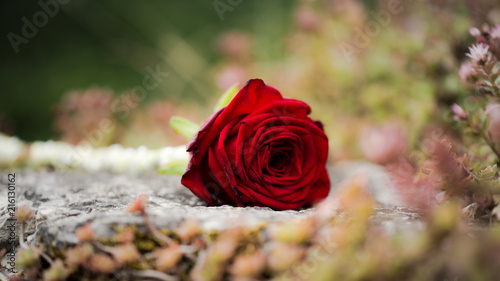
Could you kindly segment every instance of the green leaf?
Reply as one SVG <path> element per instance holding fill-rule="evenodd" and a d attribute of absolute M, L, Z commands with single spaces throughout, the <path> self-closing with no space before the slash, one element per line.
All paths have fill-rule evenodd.
<path fill-rule="evenodd" d="M 189 162 L 189 159 L 178 159 L 176 160 L 170 161 L 166 164 L 159 168 L 158 173 L 162 174 L 173 175 L 181 175 L 185 172 Z"/>
<path fill-rule="evenodd" d="M 496 164 L 488 166 L 487 167 L 480 170 L 476 173 L 476 177 L 477 177 L 482 180 L 485 180 L 494 179 L 498 171 L 497 166 Z"/>
<path fill-rule="evenodd" d="M 218 100 L 215 107 L 214 108 L 214 112 L 216 112 L 222 108 L 228 105 L 236 95 L 237 94 L 239 90 L 238 88 L 238 84 L 235 84 L 225 91 L 224 93 Z"/>
<path fill-rule="evenodd" d="M 497 72 L 492 74 L 491 77 L 491 81 L 495 84 L 499 84 L 500 82 L 500 81 L 497 81 L 500 76 L 500 71 Z"/>
<path fill-rule="evenodd" d="M 198 131 L 200 127 L 201 126 L 184 118 L 179 116 L 172 116 L 169 123 L 169 126 L 174 129 L 175 132 L 181 134 L 190 140 L 191 139 L 195 136 Z"/>

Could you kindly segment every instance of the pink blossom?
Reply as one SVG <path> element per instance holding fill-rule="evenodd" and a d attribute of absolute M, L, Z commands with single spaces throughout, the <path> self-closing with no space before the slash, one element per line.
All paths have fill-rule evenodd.
<path fill-rule="evenodd" d="M 295 17 L 295 22 L 298 27 L 306 31 L 316 31 L 321 27 L 322 23 L 320 19 L 319 15 L 312 10 L 308 9 L 301 9 L 296 12 Z"/>
<path fill-rule="evenodd" d="M 248 58 L 251 54 L 252 50 L 252 41 L 250 36 L 246 33 L 239 31 L 232 31 L 222 34 L 217 40 L 216 45 L 217 51 L 226 56 L 233 59 L 240 60 L 244 60 Z"/>
<path fill-rule="evenodd" d="M 471 27 L 469 30 L 469 32 L 472 36 L 477 37 L 481 35 L 481 31 L 477 28 L 475 27 Z"/>
<path fill-rule="evenodd" d="M 399 156 L 405 152 L 407 145 L 407 137 L 405 132 L 400 126 L 393 124 L 385 124 L 387 125 L 376 127 L 376 126 L 364 129 L 361 134 L 359 140 L 359 145 L 363 154 L 368 160 L 378 164 L 385 165 L 396 161 Z"/>
<path fill-rule="evenodd" d="M 22 223 L 26 223 L 27 222 L 33 218 L 35 214 L 33 210 L 27 206 L 25 205 L 23 205 L 17 209 L 14 214 L 15 218 L 20 222 Z"/>
<path fill-rule="evenodd" d="M 490 34 L 493 39 L 500 39 L 500 24 L 498 24 L 494 26 L 491 30 Z"/>
<path fill-rule="evenodd" d="M 219 88 L 223 90 L 225 90 L 235 85 L 236 84 L 243 85 L 245 82 L 248 75 L 246 70 L 243 67 L 234 65 L 236 66 L 229 66 L 223 69 L 217 74 L 216 79 L 216 83 Z"/>
<path fill-rule="evenodd" d="M 145 194 L 139 194 L 136 199 L 130 203 L 127 207 L 127 211 L 131 213 L 137 212 L 144 213 L 145 211 L 146 206 L 148 202 L 148 196 Z"/>
<path fill-rule="evenodd" d="M 484 64 L 485 62 L 489 60 L 490 57 L 488 51 L 489 53 L 489 46 L 482 43 L 478 43 L 480 44 L 473 45 L 472 47 L 469 47 L 469 53 L 465 55 L 469 57 L 470 57 L 474 63 Z"/>
<path fill-rule="evenodd" d="M 488 130 L 492 142 L 493 142 L 498 146 L 500 143 L 500 104 L 490 104 L 486 106 L 486 108 L 485 113 L 489 121 L 489 125 Z"/>
<path fill-rule="evenodd" d="M 456 104 L 453 104 L 451 107 L 451 109 L 454 114 L 454 119 L 458 121 L 465 120 L 468 118 L 469 113 L 463 110 L 463 108 Z"/>
<path fill-rule="evenodd" d="M 470 62 L 466 62 L 464 63 L 463 63 L 458 71 L 458 75 L 459 75 L 461 81 L 465 83 L 469 82 L 476 74 L 476 73 Z"/>

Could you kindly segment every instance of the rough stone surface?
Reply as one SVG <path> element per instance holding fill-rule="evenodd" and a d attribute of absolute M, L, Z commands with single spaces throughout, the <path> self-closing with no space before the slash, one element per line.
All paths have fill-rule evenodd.
<path fill-rule="evenodd" d="M 7 174 L 16 172 L 16 186 L 17 206 L 25 204 L 36 210 L 36 217 L 30 222 L 28 230 L 28 241 L 36 240 L 43 246 L 60 247 L 77 242 L 74 232 L 77 227 L 90 221 L 97 236 L 108 237 L 114 234 L 114 226 L 136 224 L 146 232 L 142 217 L 124 212 L 125 206 L 141 193 L 149 194 L 148 212 L 154 224 L 161 228 L 172 229 L 179 225 L 186 218 L 197 219 L 205 230 L 229 228 L 239 225 L 251 226 L 313 215 L 316 209 L 309 209 L 294 211 L 275 211 L 269 208 L 251 207 L 243 208 L 227 206 L 207 207 L 187 189 L 180 185 L 180 177 L 153 174 L 137 175 L 121 175 L 102 173 L 89 173 L 78 171 L 21 170 L 13 171 L 2 170 L 0 174 L 1 193 L 0 198 L 5 198 L 0 201 L 0 247 L 5 247 L 9 233 L 7 226 Z M 383 203 L 372 219 L 389 231 L 405 228 L 417 228 L 421 225 L 418 213 L 397 206 L 399 201 L 390 188 L 386 175 L 380 167 L 365 163 L 348 162 L 336 164 L 329 169 L 332 181 L 332 196 L 345 180 L 356 174 L 366 175 L 369 180 L 369 190 L 379 202 Z"/>

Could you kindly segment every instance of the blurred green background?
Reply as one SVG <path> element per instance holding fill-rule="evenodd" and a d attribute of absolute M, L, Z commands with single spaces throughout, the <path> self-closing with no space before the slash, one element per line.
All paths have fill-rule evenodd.
<path fill-rule="evenodd" d="M 499 5 L 496 0 L 426 1 L 401 1 L 389 0 L 367 1 L 344 0 L 332 1 L 244 1 L 120 1 L 74 0 L 58 5 L 59 11 L 25 43 L 20 43 L 17 55 L 9 39 L 9 34 L 22 35 L 23 17 L 30 21 L 42 8 L 39 3 L 58 3 L 53 1 L 3 1 L 1 9 L 3 39 L 1 45 L 2 67 L 1 72 L 0 131 L 27 141 L 61 139 L 76 144 L 83 138 L 80 132 L 98 126 L 99 118 L 111 118 L 118 126 L 102 145 L 121 143 L 126 146 L 147 145 L 153 147 L 184 143 L 167 128 L 170 115 L 182 115 L 200 124 L 209 115 L 218 96 L 233 83 L 243 84 L 250 78 L 262 78 L 266 83 L 279 89 L 285 96 L 305 100 L 313 109 L 312 118 L 323 120 L 335 158 L 356 157 L 360 152 L 352 146 L 364 126 L 396 121 L 409 131 L 410 143 L 418 138 L 430 122 L 445 122 L 449 105 L 463 97 L 463 87 L 458 78 L 457 69 L 473 39 L 468 33 L 469 26 L 500 23 Z M 148 91 L 146 100 L 131 104 L 130 114 L 124 118 L 108 108 L 135 87 L 142 85 L 148 67 L 170 73 L 158 86 Z M 345 55 L 360 35 L 368 32 L 372 31 L 367 43 L 350 55 Z M 379 20 L 394 2 L 401 8 L 399 13 L 389 13 L 388 21 Z M 74 98 L 63 98 L 71 92 Z M 98 111 L 94 103 L 101 106 Z M 106 99 L 108 93 L 114 96 Z"/>
<path fill-rule="evenodd" d="M 233 10 L 225 12 L 221 22 L 212 1 L 102 1 L 74 0 L 60 6 L 60 11 L 47 22 L 27 44 L 20 44 L 17 55 L 6 36 L 10 31 L 22 37 L 23 16 L 32 21 L 33 15 L 43 8 L 35 1 L 3 1 L 1 11 L 3 40 L 1 45 L 2 67 L 0 76 L 2 88 L 0 107 L 5 130 L 25 140 L 49 139 L 55 135 L 52 110 L 63 94 L 74 89 L 85 89 L 93 86 L 108 87 L 118 93 L 142 84 L 147 65 L 153 68 L 159 64 L 162 71 L 171 74 L 159 87 L 148 92 L 148 101 L 170 98 L 199 101 L 216 92 L 209 66 L 221 58 L 214 49 L 215 38 L 224 31 L 237 29 L 249 31 L 258 36 L 261 41 L 272 42 L 273 49 L 267 49 L 266 55 L 270 57 L 282 55 L 277 39 L 288 32 L 291 10 L 294 3 L 290 1 L 273 1 L 266 3 L 244 1 Z"/>

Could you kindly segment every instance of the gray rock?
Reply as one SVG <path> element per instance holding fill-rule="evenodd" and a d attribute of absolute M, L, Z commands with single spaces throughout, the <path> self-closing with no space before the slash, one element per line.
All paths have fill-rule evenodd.
<path fill-rule="evenodd" d="M 330 175 L 333 193 L 331 195 L 344 184 L 355 176 L 366 176 L 368 182 L 367 191 L 380 203 L 386 206 L 400 206 L 404 205 L 392 186 L 388 175 L 385 171 L 383 167 L 373 164 L 365 162 L 354 162 L 348 161 L 338 163 L 330 168 Z"/>
<path fill-rule="evenodd" d="M 139 215 L 127 214 L 124 209 L 139 193 L 149 194 L 148 212 L 154 224 L 159 228 L 174 229 L 186 218 L 197 219 L 206 230 L 227 228 L 237 226 L 252 226 L 314 215 L 315 209 L 292 211 L 275 211 L 269 208 L 253 207 L 240 208 L 228 206 L 208 207 L 188 190 L 180 184 L 180 177 L 152 174 L 136 175 L 97 173 L 90 173 L 78 171 L 18 170 L 16 174 L 16 192 L 18 205 L 26 204 L 36 210 L 36 217 L 30 222 L 28 232 L 30 242 L 36 240 L 42 247 L 49 248 L 53 247 L 60 248 L 77 242 L 74 232 L 77 227 L 90 222 L 97 236 L 105 238 L 115 234 L 114 226 L 136 224 L 140 230 L 147 231 L 142 219 Z M 357 173 L 366 174 L 369 180 L 369 191 L 381 202 L 387 204 L 376 212 L 373 220 L 391 231 L 395 231 L 402 226 L 406 227 L 410 223 L 418 227 L 418 214 L 410 210 L 390 206 L 398 205 L 399 199 L 390 192 L 387 176 L 381 167 L 364 163 L 338 163 L 329 170 L 332 181 L 332 195 L 348 178 Z M 9 234 L 5 227 L 7 206 L 6 200 L 2 200 L 0 207 L 1 218 L 0 245 L 5 245 Z M 7 171 L 0 171 L 1 184 L 6 186 Z M 0 196 L 6 199 L 6 192 L 3 187 Z"/>

